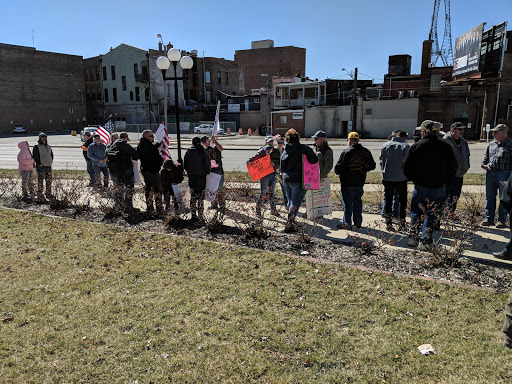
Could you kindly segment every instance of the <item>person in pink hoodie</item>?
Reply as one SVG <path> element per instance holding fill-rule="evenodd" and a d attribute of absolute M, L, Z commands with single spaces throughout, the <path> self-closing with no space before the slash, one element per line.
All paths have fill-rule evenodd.
<path fill-rule="evenodd" d="M 17 157 L 17 160 L 19 164 L 18 168 L 22 179 L 22 197 L 23 201 L 29 201 L 33 200 L 34 191 L 34 187 L 32 181 L 32 175 L 34 167 L 34 160 L 32 155 L 30 149 L 29 145 L 27 141 L 22 141 L 18 143 L 18 147 L 20 151 Z"/>

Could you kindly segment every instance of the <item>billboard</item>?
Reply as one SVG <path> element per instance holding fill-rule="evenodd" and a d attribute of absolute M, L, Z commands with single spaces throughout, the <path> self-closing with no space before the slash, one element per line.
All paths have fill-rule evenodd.
<path fill-rule="evenodd" d="M 457 77 L 463 75 L 475 72 L 479 72 L 479 66 L 482 36 L 484 23 L 463 34 L 456 39 L 455 44 L 454 58 L 453 77 Z"/>

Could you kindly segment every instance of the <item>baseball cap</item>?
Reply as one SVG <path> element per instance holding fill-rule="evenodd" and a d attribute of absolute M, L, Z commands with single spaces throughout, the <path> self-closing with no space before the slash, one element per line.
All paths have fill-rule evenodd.
<path fill-rule="evenodd" d="M 426 120 L 422 122 L 420 127 L 429 130 L 439 130 L 441 125 L 441 123 L 431 120 Z"/>
<path fill-rule="evenodd" d="M 509 128 L 507 125 L 503 124 L 499 124 L 494 128 L 489 131 L 494 132 L 500 131 L 507 132 L 508 134 Z"/>
<path fill-rule="evenodd" d="M 313 139 L 320 138 L 326 138 L 327 136 L 325 131 L 319 130 L 312 136 Z"/>
<path fill-rule="evenodd" d="M 465 126 L 460 122 L 454 122 L 450 127 L 450 129 L 464 129 L 467 127 Z"/>
<path fill-rule="evenodd" d="M 272 136 L 266 136 L 265 141 L 265 143 L 273 143 L 274 141 L 274 137 Z"/>
<path fill-rule="evenodd" d="M 100 135 L 98 134 L 93 134 L 93 138 L 100 138 Z"/>
<path fill-rule="evenodd" d="M 348 136 L 348 139 L 359 139 L 359 134 L 356 132 L 350 132 Z"/>

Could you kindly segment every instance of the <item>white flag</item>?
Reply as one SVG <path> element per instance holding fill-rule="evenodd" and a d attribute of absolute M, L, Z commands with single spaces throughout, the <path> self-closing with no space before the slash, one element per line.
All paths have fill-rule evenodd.
<path fill-rule="evenodd" d="M 217 104 L 217 108 L 216 113 L 215 120 L 212 132 L 212 136 L 216 136 L 220 127 L 219 117 L 220 107 L 220 99 Z"/>

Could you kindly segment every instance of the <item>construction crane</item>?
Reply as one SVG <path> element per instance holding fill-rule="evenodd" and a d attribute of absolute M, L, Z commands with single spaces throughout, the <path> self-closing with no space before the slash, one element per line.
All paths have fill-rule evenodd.
<path fill-rule="evenodd" d="M 429 40 L 433 40 L 431 56 L 431 66 L 435 66 L 440 58 L 444 66 L 453 66 L 453 56 L 451 32 L 450 9 L 450 0 L 434 0 L 434 9 L 431 27 L 429 35 Z M 442 42 L 441 47 L 439 46 L 437 29 L 439 9 L 441 1 L 444 1 L 445 9 L 445 21 L 443 41 Z"/>

